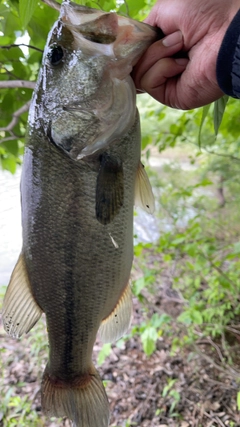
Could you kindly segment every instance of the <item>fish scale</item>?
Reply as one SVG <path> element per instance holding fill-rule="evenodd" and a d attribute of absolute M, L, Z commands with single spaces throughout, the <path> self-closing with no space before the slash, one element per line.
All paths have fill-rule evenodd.
<path fill-rule="evenodd" d="M 109 411 L 107 397 L 99 375 L 92 362 L 93 346 L 98 332 L 103 342 L 116 340 L 129 328 L 132 314 L 130 275 L 133 257 L 133 212 L 134 198 L 150 213 L 154 208 L 154 200 L 146 173 L 140 161 L 140 126 L 136 103 L 136 92 L 130 74 L 133 66 L 150 43 L 156 39 L 156 31 L 147 25 L 130 19 L 65 2 L 61 7 L 60 16 L 50 32 L 45 49 L 42 65 L 30 108 L 28 132 L 22 172 L 21 189 L 23 244 L 22 252 L 12 274 L 3 305 L 3 321 L 5 329 L 11 336 L 18 337 L 31 329 L 44 312 L 46 317 L 49 343 L 49 355 L 42 382 L 42 409 L 48 416 L 69 417 L 75 427 L 107 427 L 109 422 Z"/>

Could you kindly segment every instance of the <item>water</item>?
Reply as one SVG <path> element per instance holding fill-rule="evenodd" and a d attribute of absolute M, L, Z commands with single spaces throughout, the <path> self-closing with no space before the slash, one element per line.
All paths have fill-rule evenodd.
<path fill-rule="evenodd" d="M 14 266 L 21 250 L 21 244 L 22 240 L 21 233 L 21 219 L 20 196 L 20 188 L 19 190 L 21 170 L 19 167 L 15 175 L 11 175 L 8 171 L 0 171 L 0 285 L 7 284 Z"/>

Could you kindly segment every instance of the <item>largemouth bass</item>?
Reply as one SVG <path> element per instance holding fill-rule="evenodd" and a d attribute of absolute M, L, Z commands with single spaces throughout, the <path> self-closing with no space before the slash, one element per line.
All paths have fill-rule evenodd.
<path fill-rule="evenodd" d="M 30 108 L 28 129 L 21 181 L 23 245 L 21 254 L 11 277 L 4 301 L 2 314 L 5 329 L 12 337 L 19 337 L 31 329 L 44 312 L 46 316 L 49 344 L 49 359 L 43 376 L 41 397 L 43 410 L 48 416 L 69 417 L 77 427 L 108 427 L 109 413 L 107 396 L 98 373 L 92 362 L 93 347 L 98 331 L 102 340 L 111 342 L 122 336 L 129 326 L 132 313 L 131 292 L 129 282 L 133 256 L 133 210 L 134 200 L 151 213 L 155 207 L 149 180 L 140 161 L 140 134 L 135 89 L 130 74 L 133 66 L 145 50 L 156 38 L 156 32 L 149 26 L 127 18 L 66 2 L 61 5 L 60 16 L 50 32 L 44 52 L 42 65 Z"/>

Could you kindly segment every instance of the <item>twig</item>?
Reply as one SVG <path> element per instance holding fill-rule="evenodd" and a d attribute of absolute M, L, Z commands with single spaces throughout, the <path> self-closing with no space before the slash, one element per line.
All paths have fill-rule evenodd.
<path fill-rule="evenodd" d="M 20 136 L 15 135 L 8 137 L 4 138 L 3 137 L 0 141 L 0 143 L 3 143 L 11 140 L 15 140 L 23 138 L 23 136 Z"/>
<path fill-rule="evenodd" d="M 230 326 L 225 326 L 225 329 L 236 334 L 236 335 L 240 335 L 240 331 L 239 330 L 234 328 Z"/>
<path fill-rule="evenodd" d="M 217 415 L 215 418 L 218 423 L 223 427 L 225 427 L 225 423 L 224 425 L 223 423 Z"/>
<path fill-rule="evenodd" d="M 197 341 L 197 344 L 208 344 L 214 347 L 216 350 L 218 354 L 219 358 L 222 361 L 220 362 L 224 362 L 224 358 L 217 344 L 216 344 L 212 341 L 210 337 L 209 338 L 203 339 Z"/>
<path fill-rule="evenodd" d="M 3 88 L 25 88 L 34 89 L 35 87 L 35 82 L 28 81 L 22 80 L 8 80 L 4 81 L 0 81 L 0 89 Z"/>
<path fill-rule="evenodd" d="M 23 43 L 19 43 L 21 44 L 16 44 L 4 45 L 0 45 L 0 48 L 4 49 L 8 49 L 8 50 L 12 48 L 17 47 L 24 46 L 30 48 L 28 49 L 33 49 L 42 53 L 43 53 L 43 50 L 32 45 L 30 45 Z"/>
<path fill-rule="evenodd" d="M 209 154 L 216 155 L 216 156 L 225 157 L 236 161 L 240 161 L 240 158 L 238 157 L 233 156 L 233 155 L 221 153 L 218 153 L 210 150 L 205 147 L 202 148 Z"/>
<path fill-rule="evenodd" d="M 217 387 L 219 391 L 219 386 L 222 389 L 230 391 L 228 390 L 230 389 L 236 391 L 236 387 L 233 386 L 229 384 L 226 384 L 220 381 L 214 380 L 209 377 L 208 376 L 207 382 L 211 383 Z"/>
<path fill-rule="evenodd" d="M 204 411 L 204 415 L 211 419 L 211 420 L 207 425 L 206 427 L 212 427 L 214 422 L 215 423 L 216 423 L 216 419 L 214 418 L 212 418 L 212 416 L 208 414 L 208 413 Z"/>
<path fill-rule="evenodd" d="M 15 112 L 13 113 L 13 117 L 10 123 L 5 127 L 0 128 L 0 132 L 11 132 L 14 127 L 15 127 L 18 122 L 19 119 L 22 114 L 28 111 L 31 101 L 28 101 L 27 103 L 20 108 Z"/>
<path fill-rule="evenodd" d="M 5 71 L 8 76 L 12 77 L 17 80 L 21 80 L 17 77 L 19 76 L 17 76 L 11 72 L 6 68 L 3 66 L 3 63 L 0 63 L 0 65 L 1 69 Z"/>
<path fill-rule="evenodd" d="M 217 364 L 215 363 L 213 359 L 205 354 L 199 349 L 198 348 L 196 344 L 193 344 L 194 349 L 198 355 L 205 359 L 208 363 L 212 365 L 218 370 L 222 372 L 226 375 L 226 374 L 230 376 L 236 381 L 236 377 L 240 377 L 240 372 L 237 371 L 229 367 L 229 366 L 227 367 L 228 371 Z"/>

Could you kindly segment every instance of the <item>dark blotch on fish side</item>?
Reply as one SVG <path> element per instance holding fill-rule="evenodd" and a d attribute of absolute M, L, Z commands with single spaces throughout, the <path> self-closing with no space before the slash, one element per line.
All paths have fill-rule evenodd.
<path fill-rule="evenodd" d="M 97 179 L 96 192 L 96 215 L 97 219 L 101 224 L 105 225 L 110 223 L 118 213 L 123 204 L 124 192 L 123 175 L 123 171 L 122 162 L 119 158 L 112 156 L 107 153 L 103 153 L 100 157 L 100 167 Z"/>

